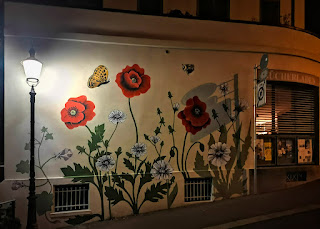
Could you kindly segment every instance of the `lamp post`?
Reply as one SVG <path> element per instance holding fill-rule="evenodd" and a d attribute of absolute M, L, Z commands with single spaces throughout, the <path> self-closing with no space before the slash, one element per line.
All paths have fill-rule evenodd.
<path fill-rule="evenodd" d="M 30 138 L 30 171 L 29 186 L 28 207 L 27 229 L 37 228 L 36 209 L 35 181 L 35 165 L 34 152 L 35 146 L 34 148 L 35 137 L 34 130 L 35 114 L 34 110 L 35 106 L 35 98 L 36 92 L 35 94 L 34 88 L 38 85 L 42 67 L 42 63 L 35 58 L 35 51 L 32 47 L 29 51 L 30 56 L 26 60 L 22 61 L 22 63 L 26 77 L 26 81 L 29 86 L 31 86 L 30 96 L 31 112 L 30 127 L 31 131 Z"/>

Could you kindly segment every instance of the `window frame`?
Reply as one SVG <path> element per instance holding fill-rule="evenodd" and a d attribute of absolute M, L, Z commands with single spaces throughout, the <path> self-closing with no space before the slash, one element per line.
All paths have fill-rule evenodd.
<path fill-rule="evenodd" d="M 230 0 L 222 0 L 226 2 L 227 2 L 226 13 L 226 17 L 224 18 L 213 17 L 209 17 L 201 16 L 200 13 L 200 1 L 202 0 L 197 0 L 197 17 L 200 17 L 198 18 L 207 20 L 222 21 L 230 21 Z"/>
<path fill-rule="evenodd" d="M 163 15 L 163 0 L 159 0 L 161 5 L 158 13 L 148 12 L 142 12 L 141 7 L 142 4 L 140 3 L 144 0 L 137 0 L 137 12 L 141 13 L 139 14 L 151 15 L 155 15 L 160 16 L 158 15 Z M 150 1 L 152 0 L 147 0 Z"/>
<path fill-rule="evenodd" d="M 277 167 L 298 166 L 319 165 L 319 87 L 312 85 L 305 84 L 293 82 L 277 81 L 267 81 L 267 84 L 271 84 L 272 88 L 275 85 L 283 85 L 288 86 L 289 83 L 293 88 L 298 86 L 303 87 L 314 90 L 314 107 L 315 105 L 314 114 L 314 134 L 306 133 L 278 133 L 264 134 L 258 135 L 256 132 L 256 139 L 275 139 L 272 142 L 272 164 L 259 164 L 258 154 L 257 157 L 257 167 Z M 285 164 L 279 164 L 278 159 L 278 138 L 294 138 L 294 143 L 293 141 L 294 147 L 295 163 Z M 298 148 L 298 139 L 312 139 L 312 161 L 309 163 L 299 163 L 298 160 L 299 155 Z"/>
<path fill-rule="evenodd" d="M 263 18 L 263 2 L 267 0 L 260 0 L 260 23 L 264 25 L 279 26 L 281 26 L 281 8 L 280 10 L 281 4 L 281 0 L 275 0 L 279 2 L 279 8 L 277 13 L 278 15 L 278 19 L 277 23 L 272 23 L 264 22 L 262 16 Z"/>

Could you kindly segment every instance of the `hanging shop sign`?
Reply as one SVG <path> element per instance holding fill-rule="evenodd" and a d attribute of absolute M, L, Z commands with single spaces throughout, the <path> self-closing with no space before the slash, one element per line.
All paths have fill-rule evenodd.
<path fill-rule="evenodd" d="M 266 80 L 262 80 L 264 81 L 260 81 L 257 85 L 256 96 L 256 107 L 261 107 L 265 105 L 266 103 Z"/>

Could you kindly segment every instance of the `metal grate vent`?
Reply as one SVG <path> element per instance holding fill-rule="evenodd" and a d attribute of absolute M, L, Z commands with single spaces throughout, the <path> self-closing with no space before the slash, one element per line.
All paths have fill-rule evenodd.
<path fill-rule="evenodd" d="M 58 185 L 54 186 L 55 208 L 55 212 L 82 210 L 89 209 L 89 184 L 74 184 L 70 185 Z"/>
<path fill-rule="evenodd" d="M 212 178 L 187 178 L 189 179 L 185 179 L 185 202 L 202 201 L 204 201 L 211 200 L 212 194 Z"/>

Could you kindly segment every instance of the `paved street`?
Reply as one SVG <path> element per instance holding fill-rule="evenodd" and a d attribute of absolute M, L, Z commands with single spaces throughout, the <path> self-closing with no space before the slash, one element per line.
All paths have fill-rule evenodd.
<path fill-rule="evenodd" d="M 289 216 L 277 218 L 247 225 L 239 227 L 234 228 L 236 229 L 268 229 L 273 228 L 271 229 L 296 228 L 316 229 L 320 228 L 320 210 L 318 209 L 319 210 L 310 211 L 302 213 L 294 214 Z"/>
<path fill-rule="evenodd" d="M 294 229 L 296 225 L 304 225 L 299 228 L 314 228 L 312 227 L 305 227 L 310 224 L 302 221 L 312 222 L 312 226 L 316 223 L 317 214 L 320 210 L 320 179 L 300 186 L 275 192 L 257 195 L 246 196 L 238 198 L 212 202 L 203 204 L 196 204 L 191 206 L 153 212 L 136 216 L 129 216 L 123 219 L 91 223 L 74 227 L 80 229 L 100 229 L 104 228 L 113 229 L 128 229 L 132 228 L 139 229 L 162 229 L 164 228 L 169 229 L 173 228 L 196 229 L 204 228 L 213 229 L 233 228 L 242 226 L 242 228 L 250 227 L 251 228 L 263 228 L 260 226 L 268 225 L 274 229 L 274 224 L 284 222 L 292 223 L 290 227 Z M 286 224 L 278 227 L 287 228 Z"/>

